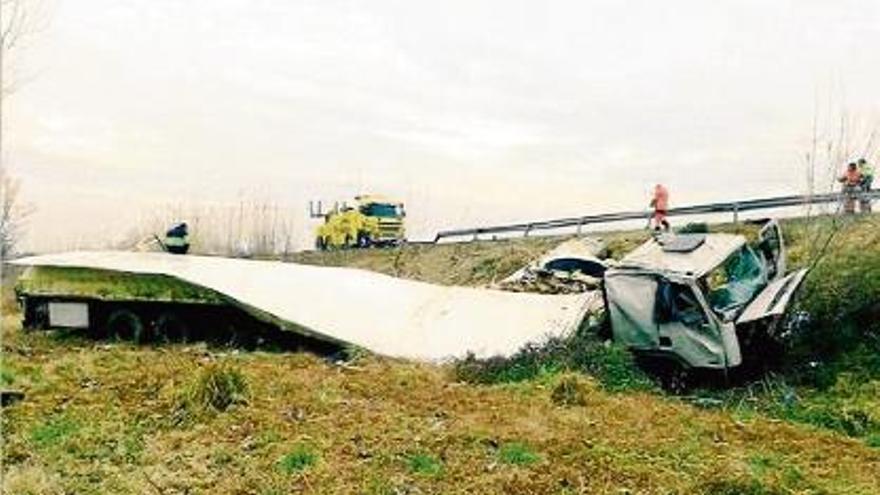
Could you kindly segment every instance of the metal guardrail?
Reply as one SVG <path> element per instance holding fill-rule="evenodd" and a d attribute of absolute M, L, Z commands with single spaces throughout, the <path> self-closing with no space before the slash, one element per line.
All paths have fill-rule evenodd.
<path fill-rule="evenodd" d="M 436 243 L 445 238 L 470 236 L 476 239 L 481 235 L 520 232 L 527 236 L 534 231 L 571 227 L 581 228 L 582 226 L 631 220 L 646 220 L 653 216 L 653 212 L 639 211 L 608 213 L 533 222 L 441 231 L 436 234 L 433 242 Z M 736 222 L 740 212 L 756 210 L 838 202 L 843 200 L 843 193 L 827 193 L 811 195 L 796 195 L 736 201 L 721 202 L 672 208 L 668 211 L 668 216 L 679 216 L 718 213 L 733 213 Z M 864 193 L 871 199 L 880 199 L 880 188 Z"/>

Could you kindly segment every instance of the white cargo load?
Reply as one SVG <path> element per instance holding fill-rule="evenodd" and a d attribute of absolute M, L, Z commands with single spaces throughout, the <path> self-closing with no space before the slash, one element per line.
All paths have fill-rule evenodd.
<path fill-rule="evenodd" d="M 464 356 L 468 351 L 480 357 L 512 354 L 529 342 L 539 342 L 550 336 L 565 336 L 576 330 L 588 311 L 603 305 L 600 294 L 547 295 L 503 292 L 499 290 L 441 286 L 393 277 L 357 269 L 312 266 L 290 263 L 197 256 L 108 251 L 104 252 L 75 252 L 31 257 L 12 261 L 17 265 L 89 268 L 143 274 L 162 274 L 213 290 L 228 298 L 229 302 L 262 319 L 270 319 L 288 330 L 335 343 L 357 345 L 383 355 L 416 359 L 439 360 Z"/>

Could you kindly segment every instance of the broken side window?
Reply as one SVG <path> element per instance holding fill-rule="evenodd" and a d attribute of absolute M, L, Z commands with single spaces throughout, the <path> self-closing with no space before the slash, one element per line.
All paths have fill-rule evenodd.
<path fill-rule="evenodd" d="M 670 282 L 662 279 L 658 285 L 657 296 L 655 303 L 655 320 L 660 324 L 675 322 L 680 322 L 688 326 L 696 327 L 708 322 L 703 309 L 692 290 L 689 286 Z"/>

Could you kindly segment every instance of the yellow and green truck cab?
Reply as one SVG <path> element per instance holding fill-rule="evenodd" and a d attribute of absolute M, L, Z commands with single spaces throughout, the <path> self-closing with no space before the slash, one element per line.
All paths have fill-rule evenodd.
<path fill-rule="evenodd" d="M 394 201 L 381 196 L 369 195 L 355 196 L 356 207 L 342 206 L 324 215 L 325 223 L 318 228 L 316 245 L 319 249 L 340 248 L 367 248 L 373 246 L 386 246 L 399 245 L 405 241 L 405 231 L 404 222 L 405 212 L 403 203 Z"/>

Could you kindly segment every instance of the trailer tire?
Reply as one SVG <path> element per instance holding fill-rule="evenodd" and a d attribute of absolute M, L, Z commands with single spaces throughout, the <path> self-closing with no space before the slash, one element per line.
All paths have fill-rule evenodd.
<path fill-rule="evenodd" d="M 48 304 L 46 301 L 27 298 L 23 303 L 24 309 L 23 328 L 25 331 L 38 330 L 44 330 L 49 328 L 49 317 Z"/>
<path fill-rule="evenodd" d="M 108 338 L 120 340 L 130 340 L 137 343 L 145 343 L 148 339 L 147 330 L 141 317 L 134 312 L 128 309 L 120 308 L 110 312 L 105 325 L 105 332 Z"/>
<path fill-rule="evenodd" d="M 155 334 L 157 338 L 169 342 L 180 342 L 187 343 L 193 340 L 190 328 L 184 320 L 175 313 L 170 311 L 161 313 L 155 321 Z"/>

